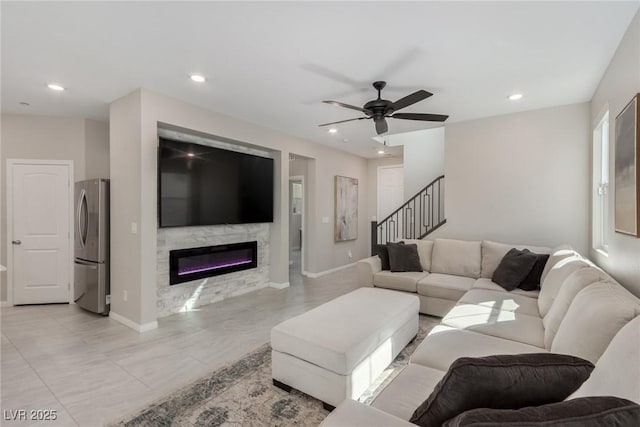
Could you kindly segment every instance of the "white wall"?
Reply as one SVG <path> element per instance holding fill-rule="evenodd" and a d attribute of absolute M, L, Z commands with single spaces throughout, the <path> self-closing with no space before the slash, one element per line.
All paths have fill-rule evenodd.
<path fill-rule="evenodd" d="M 389 145 L 395 146 L 398 145 L 403 145 L 404 171 L 404 201 L 408 200 L 421 190 L 428 184 L 440 175 L 444 174 L 445 166 L 445 126 L 440 127 L 395 135 L 391 135 L 388 140 Z"/>
<path fill-rule="evenodd" d="M 635 17 L 629 27 L 609 65 L 595 93 L 591 103 L 591 122 L 593 127 L 603 111 L 609 109 L 610 127 L 610 172 L 609 183 L 610 207 L 608 231 L 609 243 L 608 257 L 591 249 L 591 257 L 599 265 L 607 271 L 636 295 L 640 296 L 640 239 L 630 236 L 614 232 L 615 185 L 614 176 L 615 118 L 636 93 L 640 93 L 640 11 Z"/>
<path fill-rule="evenodd" d="M 112 195 L 112 247 L 117 248 L 118 256 L 112 257 L 112 311 L 138 324 L 144 324 L 155 321 L 156 260 L 157 244 L 157 165 L 157 127 L 160 122 L 273 151 L 276 178 L 274 220 L 270 227 L 270 281 L 277 283 L 288 282 L 288 252 L 289 248 L 288 207 L 289 153 L 293 152 L 309 158 L 307 187 L 309 220 L 307 231 L 309 254 L 306 270 L 313 273 L 325 271 L 364 257 L 368 254 L 368 223 L 361 217 L 367 206 L 367 194 L 362 188 L 366 182 L 366 160 L 358 157 L 266 128 L 213 112 L 144 90 L 139 90 L 118 100 L 111 105 L 110 131 Z M 333 242 L 333 175 L 342 175 L 357 178 L 361 184 L 359 207 L 360 217 L 357 240 L 339 243 Z M 131 234 L 129 225 L 133 222 L 138 223 L 138 234 Z M 126 289 L 130 297 L 128 302 L 123 302 L 123 293 Z M 323 217 L 330 218 L 328 223 L 321 222 Z M 354 256 L 351 260 L 347 255 L 350 250 Z"/>
<path fill-rule="evenodd" d="M 110 173 L 109 168 L 109 123 L 89 119 L 84 120 L 85 132 L 85 171 L 85 179 L 104 178 L 108 178 Z"/>
<path fill-rule="evenodd" d="M 446 127 L 445 162 L 445 215 L 448 223 L 429 237 L 449 237 L 471 239 L 490 239 L 512 243 L 525 243 L 550 246 L 568 243 L 584 255 L 588 255 L 590 174 L 589 169 L 589 104 L 583 103 L 450 124 Z"/>
<path fill-rule="evenodd" d="M 8 114 L 1 115 L 2 124 L 1 137 L 2 150 L 1 154 L 2 174 L 0 181 L 4 183 L 6 178 L 6 160 L 18 158 L 25 159 L 63 160 L 74 160 L 74 180 L 80 180 L 85 178 L 85 145 L 84 118 L 74 118 L 52 117 Z M 6 238 L 7 234 L 6 221 L 2 221 L 0 228 L 1 265 L 6 265 Z M 5 185 L 1 185 L 0 190 L 2 218 L 6 218 L 6 210 L 7 206 Z M 0 277 L 2 282 L 1 287 L 1 300 L 6 301 L 6 272 L 2 272 Z"/>
<path fill-rule="evenodd" d="M 151 295 L 150 285 L 155 289 L 155 282 L 142 285 L 141 264 L 142 259 L 140 234 L 146 231 L 146 227 L 140 222 L 141 214 L 141 130 L 142 125 L 141 108 L 141 92 L 136 92 L 129 96 L 116 101 L 110 105 L 110 202 L 111 209 L 110 222 L 110 255 L 111 311 L 141 325 L 155 321 L 156 312 L 150 313 L 148 305 L 142 308 L 143 292 L 155 307 L 157 297 Z M 132 221 L 138 225 L 138 234 L 132 234 L 131 229 Z M 155 232 L 155 223 L 147 227 Z M 125 290 L 128 294 L 126 301 L 124 297 Z M 143 319 L 145 310 L 147 317 Z M 152 253 L 156 256 L 155 248 Z"/>

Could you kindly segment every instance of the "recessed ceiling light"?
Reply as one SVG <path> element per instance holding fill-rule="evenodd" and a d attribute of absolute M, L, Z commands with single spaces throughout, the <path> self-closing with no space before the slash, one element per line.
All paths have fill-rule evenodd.
<path fill-rule="evenodd" d="M 206 79 L 204 76 L 197 74 L 192 74 L 191 76 L 190 74 L 190 79 L 195 82 L 201 83 L 206 81 Z"/>
<path fill-rule="evenodd" d="M 49 89 L 56 91 L 64 91 L 65 89 L 64 87 L 58 84 L 52 83 L 51 83 L 47 85 Z"/>
<path fill-rule="evenodd" d="M 194 153 L 188 153 L 187 155 L 190 157 L 194 157 Z"/>
<path fill-rule="evenodd" d="M 518 100 L 519 100 L 524 96 L 520 93 L 516 93 L 508 96 L 508 99 L 513 101 Z"/>
<path fill-rule="evenodd" d="M 379 151 L 378 149 L 378 154 L 382 155 L 383 154 L 386 152 L 382 149 L 380 149 Z"/>
<path fill-rule="evenodd" d="M 335 128 L 331 128 L 330 130 L 329 128 L 329 133 L 336 133 L 339 131 Z"/>

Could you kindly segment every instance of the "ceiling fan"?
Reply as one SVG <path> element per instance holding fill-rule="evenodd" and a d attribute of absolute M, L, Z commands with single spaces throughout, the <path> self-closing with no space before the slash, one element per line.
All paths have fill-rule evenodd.
<path fill-rule="evenodd" d="M 375 81 L 372 86 L 378 91 L 378 98 L 368 102 L 362 107 L 354 106 L 335 101 L 322 101 L 325 103 L 363 112 L 367 116 L 357 118 L 322 124 L 318 126 L 325 126 L 357 120 L 370 119 L 374 119 L 377 135 L 388 132 L 388 125 L 385 118 L 390 118 L 425 121 L 444 122 L 448 117 L 447 115 L 416 113 L 396 113 L 396 111 L 407 107 L 425 99 L 433 95 L 433 94 L 424 90 L 417 91 L 394 102 L 389 101 L 381 98 L 381 91 L 386 85 L 386 81 Z"/>

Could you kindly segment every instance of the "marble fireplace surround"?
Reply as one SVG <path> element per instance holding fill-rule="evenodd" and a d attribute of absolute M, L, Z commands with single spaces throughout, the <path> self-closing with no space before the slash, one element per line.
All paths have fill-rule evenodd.
<path fill-rule="evenodd" d="M 219 301 L 265 287 L 269 285 L 269 224 L 246 224 L 166 228 L 158 229 L 157 240 L 157 317 L 164 317 L 177 312 L 188 311 L 201 305 L 208 304 Z M 169 286 L 169 250 L 247 242 L 257 240 L 258 252 L 258 264 L 257 268 L 220 275 Z"/>

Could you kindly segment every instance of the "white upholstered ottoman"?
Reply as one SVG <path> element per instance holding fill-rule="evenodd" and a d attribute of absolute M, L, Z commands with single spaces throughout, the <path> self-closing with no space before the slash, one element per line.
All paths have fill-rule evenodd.
<path fill-rule="evenodd" d="M 283 322 L 273 328 L 271 332 L 272 360 L 272 377 L 275 385 L 288 391 L 294 388 L 323 401 L 325 408 L 331 409 L 347 398 L 357 399 L 405 346 L 417 335 L 419 326 L 419 300 L 416 294 L 405 293 L 377 288 L 361 288 L 337 298 L 303 314 Z"/>

